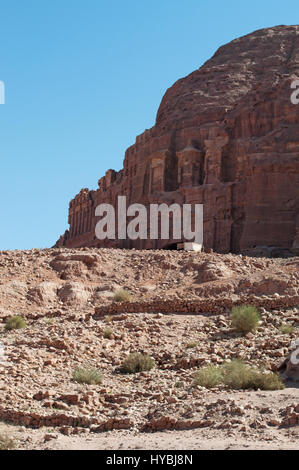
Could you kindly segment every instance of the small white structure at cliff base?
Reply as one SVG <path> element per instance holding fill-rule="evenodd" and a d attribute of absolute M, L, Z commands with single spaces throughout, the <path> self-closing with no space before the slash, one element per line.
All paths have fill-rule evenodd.
<path fill-rule="evenodd" d="M 185 242 L 183 243 L 178 243 L 177 245 L 177 249 L 179 250 L 190 251 L 201 252 L 202 250 L 202 245 L 197 243 L 191 242 Z"/>

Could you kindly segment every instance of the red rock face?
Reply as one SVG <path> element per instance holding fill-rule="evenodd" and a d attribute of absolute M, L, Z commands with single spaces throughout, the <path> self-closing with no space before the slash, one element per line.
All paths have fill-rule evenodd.
<path fill-rule="evenodd" d="M 70 228 L 59 240 L 56 245 L 71 247 L 96 246 L 114 246 L 126 248 L 161 248 L 171 244 L 171 240 L 136 240 L 98 241 L 95 236 L 95 226 L 99 219 L 95 214 L 95 208 L 102 203 L 116 204 L 118 195 L 127 195 L 127 204 L 140 203 L 147 205 L 151 203 L 204 203 L 204 245 L 206 250 L 213 249 L 219 252 L 272 253 L 299 253 L 299 106 L 291 103 L 291 83 L 299 77 L 299 26 L 279 26 L 261 30 L 235 40 L 219 49 L 212 58 L 199 69 L 174 84 L 166 93 L 159 108 L 155 126 L 137 137 L 135 144 L 126 151 L 123 170 L 117 172 L 110 170 L 99 181 L 99 189 L 95 191 L 84 189 L 70 202 L 69 217 Z"/>

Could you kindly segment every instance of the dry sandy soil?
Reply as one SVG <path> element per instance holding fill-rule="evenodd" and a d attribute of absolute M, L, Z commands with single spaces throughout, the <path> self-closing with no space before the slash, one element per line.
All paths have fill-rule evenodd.
<path fill-rule="evenodd" d="M 231 329 L 229 312 L 153 313 L 120 313 L 106 317 L 94 317 L 95 307 L 111 305 L 115 291 L 123 287 L 131 292 L 133 300 L 140 302 L 171 299 L 191 301 L 212 298 L 217 302 L 224 297 L 231 297 L 236 301 L 244 295 L 254 295 L 259 299 L 293 299 L 299 294 L 299 258 L 283 259 L 252 258 L 241 256 L 158 251 L 84 250 L 49 249 L 28 251 L 0 252 L 0 342 L 4 345 L 5 361 L 0 367 L 0 419 L 3 423 L 0 435 L 6 432 L 13 436 L 19 449 L 261 449 L 298 449 L 299 407 L 299 390 L 297 382 L 288 382 L 284 391 L 230 391 L 222 385 L 210 390 L 194 385 L 194 374 L 199 368 L 210 363 L 221 365 L 225 361 L 238 358 L 267 370 L 275 370 L 287 355 L 291 341 L 297 338 L 298 330 L 288 334 L 281 334 L 280 326 L 285 323 L 296 327 L 299 322 L 297 305 L 268 309 L 260 307 L 261 319 L 257 333 L 241 336 Z M 119 368 L 125 356 L 134 351 L 150 354 L 157 364 L 151 371 L 130 375 L 119 374 Z M 104 378 L 100 385 L 85 385 L 74 382 L 71 372 L 81 365 L 99 368 Z M 27 328 L 8 332 L 4 329 L 6 318 L 17 314 L 26 318 Z M 106 328 L 112 329 L 110 338 L 105 337 Z"/>

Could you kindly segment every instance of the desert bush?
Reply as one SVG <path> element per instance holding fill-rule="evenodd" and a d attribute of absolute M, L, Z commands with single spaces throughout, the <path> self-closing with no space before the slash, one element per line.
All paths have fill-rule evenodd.
<path fill-rule="evenodd" d="M 282 382 L 277 374 L 273 372 L 269 372 L 255 371 L 254 373 L 253 371 L 252 388 L 255 389 L 259 389 L 268 391 L 275 390 L 281 390 L 285 388 L 285 386 L 283 382 Z"/>
<path fill-rule="evenodd" d="M 231 389 L 239 390 L 240 389 L 247 389 L 276 390 L 283 389 L 284 386 L 277 374 L 270 372 L 263 372 L 250 366 L 239 360 L 234 360 L 229 363 L 225 364 L 221 367 L 222 371 L 223 383 Z"/>
<path fill-rule="evenodd" d="M 220 368 L 213 365 L 209 365 L 207 366 L 202 368 L 195 374 L 194 379 L 194 384 L 197 385 L 202 386 L 206 388 L 213 388 L 218 385 L 222 382 L 222 373 Z"/>
<path fill-rule="evenodd" d="M 278 375 L 272 372 L 264 372 L 254 368 L 239 360 L 234 360 L 219 367 L 212 365 L 204 367 L 195 374 L 194 380 L 194 384 L 206 387 L 207 388 L 212 388 L 220 384 L 226 385 L 228 388 L 236 390 L 246 389 L 277 390 L 283 389 L 284 385 L 281 381 Z"/>
<path fill-rule="evenodd" d="M 73 372 L 72 374 L 73 380 L 79 383 L 87 384 L 92 385 L 97 385 L 101 383 L 102 381 L 102 375 L 100 371 L 98 369 L 94 368 L 86 368 L 82 367 L 80 368 L 76 368 Z"/>
<path fill-rule="evenodd" d="M 12 450 L 16 448 L 16 444 L 13 438 L 12 438 L 8 435 L 5 433 L 0 433 L 0 450 Z"/>
<path fill-rule="evenodd" d="M 121 289 L 117 291 L 116 290 L 114 297 L 114 301 L 117 302 L 129 302 L 131 299 L 131 294 L 127 291 L 125 289 Z"/>
<path fill-rule="evenodd" d="M 111 328 L 108 328 L 104 329 L 103 333 L 103 337 L 107 339 L 111 339 L 111 338 L 113 334 L 113 332 Z"/>
<path fill-rule="evenodd" d="M 282 334 L 291 334 L 296 331 L 296 328 L 294 326 L 286 324 L 282 324 L 279 329 Z"/>
<path fill-rule="evenodd" d="M 111 315 L 106 315 L 104 320 L 105 320 L 106 323 L 111 323 L 112 319 Z"/>
<path fill-rule="evenodd" d="M 6 331 L 7 330 L 11 330 L 20 329 L 26 328 L 26 323 L 22 316 L 16 315 L 7 319 L 5 326 Z"/>
<path fill-rule="evenodd" d="M 197 347 L 197 343 L 195 342 L 191 342 L 187 344 L 186 347 L 188 349 L 196 348 Z"/>
<path fill-rule="evenodd" d="M 231 315 L 231 322 L 232 326 L 235 330 L 244 334 L 255 331 L 258 325 L 260 318 L 260 316 L 256 307 L 249 305 L 245 305 L 241 306 L 236 306 L 232 308 Z"/>
<path fill-rule="evenodd" d="M 177 381 L 174 386 L 176 387 L 174 388 L 182 388 L 184 385 L 185 384 L 181 381 Z"/>
<path fill-rule="evenodd" d="M 239 360 L 234 360 L 222 366 L 223 381 L 225 385 L 232 389 L 244 389 L 251 388 L 252 374 L 252 368 L 245 363 Z"/>
<path fill-rule="evenodd" d="M 150 370 L 155 366 L 155 362 L 154 361 L 149 355 L 138 353 L 131 353 L 123 362 L 121 366 L 121 372 L 124 373 L 131 374 Z"/>
<path fill-rule="evenodd" d="M 54 319 L 52 318 L 44 318 L 43 320 L 42 318 L 42 322 L 46 325 L 47 325 L 51 326 L 54 325 Z"/>

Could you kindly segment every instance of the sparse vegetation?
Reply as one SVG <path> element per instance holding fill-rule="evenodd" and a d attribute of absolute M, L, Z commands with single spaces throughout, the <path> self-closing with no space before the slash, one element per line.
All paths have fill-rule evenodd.
<path fill-rule="evenodd" d="M 107 339 L 111 339 L 111 338 L 113 334 L 113 332 L 111 328 L 108 328 L 104 329 L 103 333 L 103 337 Z"/>
<path fill-rule="evenodd" d="M 201 437 L 208 446 L 210 437 L 221 448 L 226 447 L 228 434 L 234 434 L 234 447 L 244 448 L 244 432 L 251 448 L 278 448 L 277 437 L 282 441 L 280 446 L 293 449 L 296 444 L 292 433 L 278 431 L 296 428 L 296 408 L 298 391 L 296 387 L 297 367 L 290 354 L 294 343 L 299 336 L 298 310 L 291 295 L 284 298 L 277 295 L 265 296 L 272 288 L 281 294 L 281 285 L 287 284 L 287 294 L 296 290 L 296 264 L 277 258 L 254 258 L 229 255 L 188 253 L 183 251 L 139 251 L 90 248 L 70 249 L 61 247 L 32 254 L 30 250 L 2 253 L 2 268 L 0 336 L 0 405 L 3 409 L 0 425 L 0 449 L 43 449 L 72 446 L 72 433 L 80 432 L 76 439 L 83 448 L 92 447 L 87 436 L 96 437 L 95 431 L 109 429 L 106 448 L 114 446 L 119 428 L 123 427 L 124 446 L 136 447 L 136 442 L 149 432 L 164 432 L 170 447 L 175 447 L 177 432 L 172 435 L 170 429 L 191 428 L 202 424 Z M 241 334 L 232 328 L 230 315 L 233 305 L 254 305 L 261 314 L 256 333 Z M 25 329 L 6 331 L 5 322 L 15 315 L 22 316 L 27 324 Z M 122 363 L 132 353 L 148 354 L 151 369 L 129 358 L 121 371 Z M 131 293 L 132 302 L 115 303 L 112 297 L 121 287 Z M 190 446 L 198 444 L 196 435 L 190 430 Z M 217 265 L 224 275 L 221 281 L 213 281 L 217 276 Z M 230 286 L 239 286 L 237 302 Z M 84 260 L 89 258 L 95 262 L 90 270 Z M 79 430 L 86 427 L 86 433 Z"/>
<path fill-rule="evenodd" d="M 253 387 L 251 388 L 271 391 L 272 390 L 281 390 L 285 388 L 285 386 L 283 382 L 282 382 L 277 374 L 273 372 L 268 372 L 256 371 L 254 375 L 253 376 Z"/>
<path fill-rule="evenodd" d="M 124 360 L 121 367 L 121 371 L 122 373 L 131 374 L 137 373 L 139 372 L 151 370 L 155 365 L 155 363 L 153 359 L 148 355 L 139 353 L 132 353 Z"/>
<path fill-rule="evenodd" d="M 195 382 L 194 380 L 195 385 L 204 386 L 202 387 L 209 388 L 213 388 L 218 385 L 222 382 L 222 373 L 220 368 L 213 365 L 208 365 L 208 366 L 201 368 L 195 375 Z"/>
<path fill-rule="evenodd" d="M 191 342 L 187 344 L 186 347 L 188 349 L 196 348 L 198 344 L 195 342 Z"/>
<path fill-rule="evenodd" d="M 244 389 L 279 390 L 284 389 L 284 385 L 281 381 L 278 375 L 272 372 L 264 372 L 253 367 L 239 360 L 234 360 L 219 367 L 210 365 L 199 370 L 195 376 L 194 384 L 206 387 L 207 388 L 212 388 L 221 384 L 226 385 L 229 389 L 238 390 Z"/>
<path fill-rule="evenodd" d="M 101 383 L 103 378 L 101 373 L 98 369 L 94 368 L 88 368 L 83 367 L 79 368 L 76 368 L 73 372 L 72 376 L 74 381 L 85 384 L 93 385 L 97 385 Z"/>
<path fill-rule="evenodd" d="M 247 305 L 240 306 L 236 306 L 232 308 L 231 315 L 231 323 L 233 328 L 237 331 L 243 334 L 250 333 L 248 332 L 253 332 L 257 329 L 260 318 L 259 313 L 255 306 Z"/>
<path fill-rule="evenodd" d="M 175 384 L 175 388 L 182 388 L 184 385 L 185 384 L 181 381 L 177 381 Z"/>
<path fill-rule="evenodd" d="M 293 326 L 288 324 L 282 324 L 279 329 L 282 334 L 291 334 L 295 332 L 296 331 L 296 327 Z"/>
<path fill-rule="evenodd" d="M 234 360 L 222 366 L 223 383 L 231 389 L 247 389 L 276 390 L 283 389 L 284 385 L 276 374 L 272 372 L 263 372 L 250 366 L 239 360 Z"/>
<path fill-rule="evenodd" d="M 16 315 L 7 319 L 5 326 L 5 329 L 8 331 L 18 329 L 22 329 L 27 327 L 27 326 L 26 322 L 22 316 Z"/>
<path fill-rule="evenodd" d="M 49 318 L 45 317 L 47 318 L 42 319 L 42 322 L 46 325 L 50 326 L 54 325 L 54 320 L 53 318 Z"/>
<path fill-rule="evenodd" d="M 252 377 L 252 370 L 250 366 L 245 363 L 237 359 L 225 364 L 221 367 L 223 376 L 223 382 L 231 389 L 244 389 L 250 388 L 249 383 Z"/>
<path fill-rule="evenodd" d="M 16 444 L 14 439 L 7 434 L 5 433 L 0 432 L 0 450 L 12 450 L 16 448 Z"/>
<path fill-rule="evenodd" d="M 115 292 L 114 299 L 115 302 L 130 302 L 131 300 L 131 293 L 124 289 L 119 289 L 119 290 Z"/>

